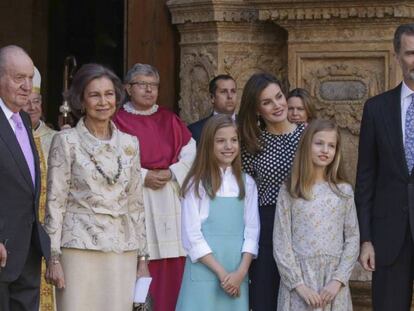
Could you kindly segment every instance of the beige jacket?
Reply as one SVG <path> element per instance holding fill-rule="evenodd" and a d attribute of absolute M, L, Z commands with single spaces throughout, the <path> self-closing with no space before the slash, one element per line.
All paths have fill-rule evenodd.
<path fill-rule="evenodd" d="M 72 248 L 94 250 L 120 253 L 125 251 L 138 250 L 138 254 L 142 255 L 147 254 L 147 248 L 141 171 L 139 155 L 139 146 L 136 138 L 121 132 L 111 122 L 112 132 L 112 138 L 107 141 L 99 140 L 88 132 L 82 118 L 76 127 L 56 134 L 53 139 L 49 155 L 48 166 L 48 183 L 45 228 L 50 236 L 52 255 L 57 255 L 61 253 L 61 248 Z M 111 185 L 99 172 L 96 165 L 91 161 L 91 155 L 95 158 L 102 171 L 110 178 L 115 178 L 121 162 L 121 173 L 116 183 Z"/>

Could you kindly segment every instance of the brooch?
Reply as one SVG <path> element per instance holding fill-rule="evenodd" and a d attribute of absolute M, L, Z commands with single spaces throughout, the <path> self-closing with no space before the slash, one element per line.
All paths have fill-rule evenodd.
<path fill-rule="evenodd" d="M 133 156 L 135 153 L 135 149 L 131 146 L 128 146 L 124 147 L 124 153 L 128 156 Z"/>

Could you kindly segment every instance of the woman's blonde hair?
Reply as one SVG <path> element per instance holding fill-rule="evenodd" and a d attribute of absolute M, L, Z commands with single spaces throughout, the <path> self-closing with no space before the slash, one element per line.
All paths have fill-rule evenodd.
<path fill-rule="evenodd" d="M 314 165 L 312 161 L 312 156 L 311 152 L 312 144 L 312 140 L 315 134 L 322 131 L 332 131 L 336 132 L 337 138 L 336 151 L 333 161 L 325 168 L 325 177 L 331 188 L 335 193 L 341 196 L 345 196 L 345 194 L 340 191 L 338 184 L 347 182 L 345 175 L 342 158 L 341 147 L 341 136 L 338 127 L 333 121 L 327 120 L 315 119 L 307 126 L 300 141 L 293 164 L 290 176 L 287 181 L 287 187 L 290 194 L 293 198 L 302 198 L 308 200 L 312 199 L 312 187 L 314 184 Z"/>
<path fill-rule="evenodd" d="M 220 188 L 222 179 L 219 165 L 214 152 L 214 138 L 218 130 L 227 127 L 233 127 L 236 131 L 239 139 L 239 136 L 236 124 L 230 116 L 222 114 L 211 117 L 206 123 L 203 128 L 200 142 L 197 148 L 196 156 L 191 168 L 184 181 L 181 190 L 181 195 L 184 196 L 190 189 L 193 185 L 196 194 L 200 199 L 199 187 L 201 183 L 207 194 L 211 199 L 215 198 L 216 193 Z M 233 173 L 235 175 L 239 188 L 239 199 L 243 199 L 245 196 L 245 189 L 242 176 L 240 150 L 238 154 L 231 164 Z"/>

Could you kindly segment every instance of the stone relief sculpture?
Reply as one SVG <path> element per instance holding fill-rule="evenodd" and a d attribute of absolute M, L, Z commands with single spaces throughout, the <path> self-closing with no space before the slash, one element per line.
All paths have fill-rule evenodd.
<path fill-rule="evenodd" d="M 204 50 L 205 51 L 196 51 L 186 54 L 182 58 L 183 62 L 181 68 L 180 77 L 182 85 L 181 86 L 179 106 L 181 110 L 181 118 L 188 123 L 196 121 L 208 115 L 211 111 L 210 97 L 208 90 L 208 85 L 210 80 L 214 75 L 215 62 L 211 54 Z"/>

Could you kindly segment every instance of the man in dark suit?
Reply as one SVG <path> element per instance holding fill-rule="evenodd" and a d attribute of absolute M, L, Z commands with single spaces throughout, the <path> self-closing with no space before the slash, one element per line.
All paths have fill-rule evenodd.
<path fill-rule="evenodd" d="M 374 310 L 409 311 L 411 306 L 414 266 L 414 249 L 413 245 L 414 225 L 414 86 L 414 24 L 398 26 L 394 36 L 394 45 L 395 55 L 403 74 L 403 82 L 395 88 L 370 99 L 365 104 L 362 118 L 359 147 L 359 154 L 355 197 L 360 227 L 361 245 L 360 262 L 364 269 L 373 272 L 372 287 L 373 306 Z"/>
<path fill-rule="evenodd" d="M 233 119 L 235 118 L 235 111 L 237 103 L 237 99 L 236 84 L 235 80 L 229 75 L 222 74 L 217 76 L 210 81 L 209 86 L 209 91 L 211 100 L 213 107 L 213 113 L 207 117 L 189 125 L 188 127 L 191 132 L 193 137 L 198 145 L 204 125 L 209 118 L 215 114 L 227 114 L 232 115 Z"/>
<path fill-rule="evenodd" d="M 31 59 L 24 50 L 16 46 L 8 46 L 0 49 L 0 268 L 0 311 L 38 311 L 39 305 L 39 293 L 41 256 L 49 257 L 50 249 L 50 240 L 39 223 L 38 216 L 38 207 L 40 188 L 40 180 L 39 161 L 31 131 L 30 120 L 27 114 L 20 111 L 27 101 L 32 89 L 32 80 L 34 72 L 34 67 Z"/>

